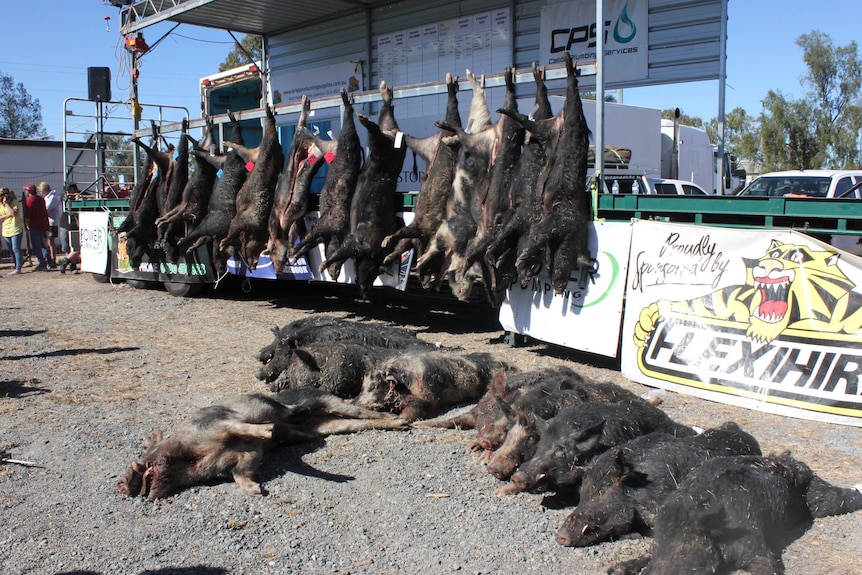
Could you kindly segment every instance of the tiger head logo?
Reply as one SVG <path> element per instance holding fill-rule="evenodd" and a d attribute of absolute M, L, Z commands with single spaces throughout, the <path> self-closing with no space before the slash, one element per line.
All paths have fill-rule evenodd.
<path fill-rule="evenodd" d="M 773 240 L 765 255 L 755 260 L 745 260 L 747 277 L 746 283 L 752 290 L 748 306 L 750 314 L 747 335 L 752 339 L 767 342 L 774 340 L 784 330 L 789 327 L 814 329 L 816 325 L 829 325 L 833 323 L 836 305 L 854 286 L 837 265 L 839 254 L 830 251 L 814 250 L 804 245 L 786 244 Z"/>

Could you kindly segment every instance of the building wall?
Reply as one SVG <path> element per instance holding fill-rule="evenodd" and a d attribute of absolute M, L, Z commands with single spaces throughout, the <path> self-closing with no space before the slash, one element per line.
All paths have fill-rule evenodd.
<path fill-rule="evenodd" d="M 8 187 L 17 193 L 19 197 L 23 186 L 28 183 L 38 184 L 43 181 L 47 182 L 54 188 L 62 189 L 64 185 L 63 170 L 62 142 L 0 139 L 0 186 Z"/>

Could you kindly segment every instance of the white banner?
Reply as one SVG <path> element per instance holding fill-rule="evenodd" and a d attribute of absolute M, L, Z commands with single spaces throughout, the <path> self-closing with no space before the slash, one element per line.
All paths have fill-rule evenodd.
<path fill-rule="evenodd" d="M 108 213 L 103 211 L 97 212 L 81 212 L 77 213 L 79 226 L 80 238 L 81 270 L 85 272 L 105 274 L 108 264 L 109 251 L 108 246 Z"/>
<path fill-rule="evenodd" d="M 605 82 L 610 83 L 641 80 L 648 78 L 648 0 L 604 0 L 604 24 L 603 29 Z M 579 1 L 544 6 L 541 11 L 539 65 L 557 65 L 563 62 L 563 53 L 568 52 L 576 62 L 597 59 L 596 40 L 597 34 L 595 1 Z M 580 81 L 581 86 L 595 86 L 595 76 L 585 76 Z"/>
<path fill-rule="evenodd" d="M 310 100 L 338 96 L 342 89 L 348 92 L 363 91 L 363 76 L 361 63 L 346 62 L 339 64 L 319 67 L 297 72 L 281 72 L 271 75 L 270 84 L 273 105 L 281 103 L 300 102 L 303 95 L 307 95 Z"/>
<path fill-rule="evenodd" d="M 550 343 L 611 357 L 617 356 L 631 227 L 628 222 L 591 222 L 589 252 L 594 255 L 590 270 L 585 270 L 581 281 L 581 270 L 572 271 L 573 278 L 562 295 L 556 295 L 545 270 L 532 279 L 529 286 L 522 288 L 516 283 L 508 291 L 499 313 L 499 320 L 504 329 Z"/>
<path fill-rule="evenodd" d="M 803 418 L 862 426 L 862 260 L 798 232 L 775 230 L 743 230 L 637 220 L 633 228 L 622 338 L 622 369 L 625 376 L 642 383 L 744 407 Z"/>

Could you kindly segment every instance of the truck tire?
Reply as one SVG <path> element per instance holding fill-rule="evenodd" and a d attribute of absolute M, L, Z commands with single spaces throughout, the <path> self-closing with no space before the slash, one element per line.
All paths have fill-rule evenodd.
<path fill-rule="evenodd" d="M 109 282 L 111 276 L 107 274 L 91 273 L 92 278 L 98 283 L 105 283 Z"/>
<path fill-rule="evenodd" d="M 203 291 L 203 285 L 199 283 L 163 282 L 164 288 L 172 295 L 178 297 L 193 297 L 199 294 Z"/>

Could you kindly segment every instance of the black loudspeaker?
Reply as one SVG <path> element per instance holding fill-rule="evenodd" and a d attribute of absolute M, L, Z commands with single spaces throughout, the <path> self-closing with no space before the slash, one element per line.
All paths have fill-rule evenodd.
<path fill-rule="evenodd" d="M 88 99 L 94 101 L 110 101 L 111 97 L 111 91 L 110 68 L 106 67 L 88 67 Z"/>

